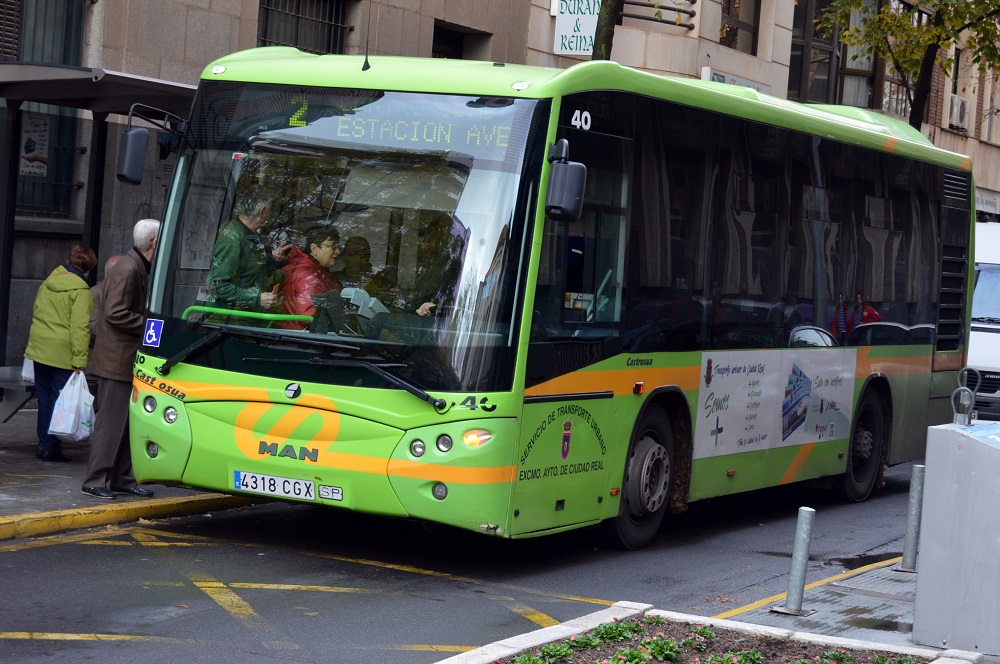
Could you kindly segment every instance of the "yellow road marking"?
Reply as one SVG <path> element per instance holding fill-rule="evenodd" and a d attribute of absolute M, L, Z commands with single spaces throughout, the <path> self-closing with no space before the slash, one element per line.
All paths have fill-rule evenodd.
<path fill-rule="evenodd" d="M 144 586 L 155 587 L 184 587 L 186 584 L 183 582 L 155 581 L 145 581 L 140 584 Z"/>
<path fill-rule="evenodd" d="M 505 602 L 511 610 L 541 627 L 548 627 L 560 624 L 561 622 L 549 616 L 526 605 L 516 602 Z"/>
<path fill-rule="evenodd" d="M 463 646 L 441 645 L 422 645 L 417 644 L 413 645 L 387 646 L 377 648 L 381 650 L 420 651 L 435 652 L 468 652 L 476 649 L 479 646 Z"/>
<path fill-rule="evenodd" d="M 364 594 L 377 592 L 377 591 L 359 588 L 307 585 L 283 584 L 251 583 L 228 583 L 229 588 L 245 589 L 280 590 L 295 591 L 310 591 L 336 593 L 355 593 Z"/>
<path fill-rule="evenodd" d="M 188 534 L 180 534 L 172 532 L 148 528 L 133 528 L 132 530 L 142 536 L 146 536 L 152 538 L 165 538 L 217 544 L 222 543 L 231 543 L 221 539 L 211 537 Z M 238 543 L 243 546 L 252 546 L 240 543 Z"/>
<path fill-rule="evenodd" d="M 87 634 L 40 632 L 0 632 L 0 640 L 42 640 L 65 641 L 151 641 L 180 643 L 188 640 L 163 637 L 111 634 Z"/>
<path fill-rule="evenodd" d="M 57 475 L 51 474 L 23 474 L 5 473 L 3 477 L 14 477 L 34 479 L 53 478 L 70 479 L 70 476 Z"/>
<path fill-rule="evenodd" d="M 475 578 L 454 576 L 448 573 L 434 571 L 405 565 L 401 565 L 371 560 L 346 557 L 333 554 L 311 554 L 324 558 L 345 562 L 407 572 L 440 578 L 487 587 L 500 588 L 541 596 L 548 598 L 608 606 L 614 605 L 615 601 L 580 596 L 555 593 L 509 584 L 486 582 Z"/>
<path fill-rule="evenodd" d="M 107 537 L 109 533 L 109 528 L 98 532 L 91 532 L 66 535 L 62 535 L 33 539 L 18 540 L 11 544 L 0 545 L 0 552 L 13 552 L 48 546 L 84 542 L 95 539 Z M 123 529 L 119 532 L 123 534 L 127 533 L 127 529 Z"/>
<path fill-rule="evenodd" d="M 845 578 L 849 578 L 868 571 L 892 565 L 902 560 L 901 556 L 880 562 L 874 563 L 845 572 L 805 585 L 804 590 L 810 590 Z M 737 608 L 711 617 L 718 619 L 725 619 L 751 611 L 786 598 L 787 593 L 782 593 Z"/>
<path fill-rule="evenodd" d="M 249 625 L 255 623 L 259 617 L 250 605 L 224 584 L 208 576 L 195 573 L 186 574 L 194 585 L 201 590 L 231 615 Z"/>
<path fill-rule="evenodd" d="M 89 545 L 116 546 L 133 546 L 137 545 L 147 547 L 182 547 L 205 546 L 215 546 L 219 544 L 218 542 L 207 541 L 189 542 L 182 542 L 162 541 L 154 531 L 135 530 L 131 530 L 120 534 L 130 535 L 134 542 L 128 541 L 102 539 L 98 539 L 82 542 L 82 544 Z M 168 533 L 167 536 L 177 537 Z"/>

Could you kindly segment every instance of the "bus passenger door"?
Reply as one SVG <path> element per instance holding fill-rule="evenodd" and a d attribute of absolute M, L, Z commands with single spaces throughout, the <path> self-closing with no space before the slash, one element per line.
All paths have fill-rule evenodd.
<path fill-rule="evenodd" d="M 592 367 L 622 352 L 621 331 L 631 151 L 631 141 L 596 133 L 569 131 L 564 133 L 570 144 L 570 158 L 587 165 L 587 184 L 581 219 L 571 223 L 546 220 L 537 282 L 526 378 L 527 387 L 518 455 L 518 479 L 515 486 L 512 534 L 517 535 L 601 520 L 603 516 L 614 458 L 621 459 L 629 442 L 627 433 L 617 440 L 607 438 L 611 432 L 631 431 L 631 424 L 616 413 L 614 391 L 607 373 Z M 619 468 L 612 484 L 617 487 L 621 480 Z"/>

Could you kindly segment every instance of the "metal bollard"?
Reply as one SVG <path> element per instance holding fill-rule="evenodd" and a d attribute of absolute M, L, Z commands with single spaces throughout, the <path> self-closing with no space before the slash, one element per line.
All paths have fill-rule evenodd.
<path fill-rule="evenodd" d="M 916 561 L 921 515 L 925 465 L 914 465 L 911 478 L 907 519 L 907 523 L 902 561 L 897 570 L 907 572 L 916 572 Z"/>
<path fill-rule="evenodd" d="M 799 616 L 811 614 L 815 611 L 802 611 L 802 605 L 809 552 L 812 526 L 816 510 L 808 507 L 800 507 L 798 517 L 792 556 L 792 566 L 789 581 L 789 587 L 784 608 L 775 608 L 771 611 Z"/>

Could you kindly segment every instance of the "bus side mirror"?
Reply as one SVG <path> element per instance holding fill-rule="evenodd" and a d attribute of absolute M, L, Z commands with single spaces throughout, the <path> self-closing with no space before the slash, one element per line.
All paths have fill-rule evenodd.
<path fill-rule="evenodd" d="M 550 172 L 549 184 L 545 209 L 548 218 L 558 221 L 574 222 L 581 217 L 587 173 L 585 164 L 568 161 L 568 142 L 561 138 L 550 150 L 549 160 L 552 162 Z"/>
<path fill-rule="evenodd" d="M 146 149 L 148 144 L 149 130 L 143 127 L 130 127 L 123 132 L 120 141 L 117 168 L 117 177 L 119 181 L 135 184 L 141 184 L 144 175 Z"/>

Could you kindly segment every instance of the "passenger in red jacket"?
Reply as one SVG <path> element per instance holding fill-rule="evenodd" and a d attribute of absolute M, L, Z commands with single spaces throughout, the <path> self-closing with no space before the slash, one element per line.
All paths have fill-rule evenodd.
<path fill-rule="evenodd" d="M 872 307 L 864 304 L 861 292 L 856 292 L 856 304 L 847 321 L 847 330 L 848 332 L 860 325 L 870 323 L 882 321 L 881 315 Z"/>
<path fill-rule="evenodd" d="M 338 231 L 333 227 L 317 229 L 308 235 L 306 245 L 309 251 L 308 255 L 296 247 L 290 251 L 282 268 L 285 278 L 282 290 L 282 301 L 284 309 L 288 314 L 313 316 L 317 310 L 312 298 L 334 290 L 341 291 L 341 286 L 331 273 L 330 268 L 341 253 Z M 306 329 L 307 323 L 303 321 L 286 321 L 283 325 L 288 329 Z"/>

